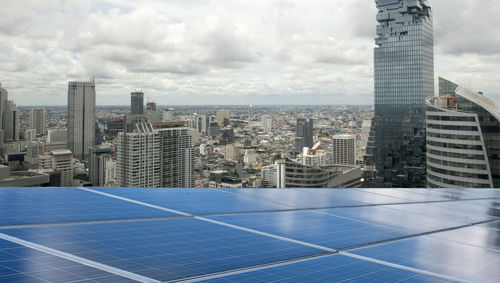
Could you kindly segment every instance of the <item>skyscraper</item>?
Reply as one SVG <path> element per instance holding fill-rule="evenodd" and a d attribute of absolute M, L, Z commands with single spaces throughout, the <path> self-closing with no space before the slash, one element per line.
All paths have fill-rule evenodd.
<path fill-rule="evenodd" d="M 216 112 L 217 120 L 218 124 L 222 127 L 229 125 L 230 117 L 230 111 L 228 110 L 219 110 Z"/>
<path fill-rule="evenodd" d="M 130 114 L 135 115 L 140 115 L 144 114 L 144 93 L 141 91 L 131 92 L 131 110 Z"/>
<path fill-rule="evenodd" d="M 302 152 L 303 148 L 306 147 L 312 148 L 314 146 L 313 137 L 313 119 L 309 119 L 299 118 L 298 120 L 297 118 L 296 133 L 297 138 L 296 141 L 296 152 L 298 153 Z"/>
<path fill-rule="evenodd" d="M 2 119 L 3 117 L 3 113 L 5 110 L 8 99 L 8 92 L 4 87 L 3 89 L 1 82 L 0 84 L 0 128 L 2 124 L 3 125 Z"/>
<path fill-rule="evenodd" d="M 4 141 L 18 141 L 19 139 L 20 118 L 20 114 L 18 109 L 15 103 L 10 99 L 6 104 L 5 108 L 3 112 L 3 126 L 2 126 L 4 133 Z"/>
<path fill-rule="evenodd" d="M 378 9 L 377 22 L 378 20 L 376 46 L 374 52 L 375 78 L 375 165 L 378 173 L 376 186 L 393 187 L 425 187 L 425 98 L 433 95 L 434 91 L 433 34 L 433 24 L 431 8 L 427 0 L 375 0 Z"/>
<path fill-rule="evenodd" d="M 427 178 L 428 186 L 434 188 L 496 188 L 500 187 L 500 103 L 479 93 L 471 91 L 444 79 L 440 78 L 439 83 L 439 97 L 428 97 L 427 102 Z"/>
<path fill-rule="evenodd" d="M 95 112 L 96 98 L 95 83 L 93 80 L 88 82 L 69 82 L 68 87 L 68 116 L 67 120 L 68 138 L 68 148 L 72 151 L 74 158 L 87 159 L 89 152 L 89 148 L 95 145 Z"/>
<path fill-rule="evenodd" d="M 36 130 L 36 135 L 45 135 L 46 131 L 46 112 L 45 108 L 33 108 L 31 112 L 31 128 Z"/>

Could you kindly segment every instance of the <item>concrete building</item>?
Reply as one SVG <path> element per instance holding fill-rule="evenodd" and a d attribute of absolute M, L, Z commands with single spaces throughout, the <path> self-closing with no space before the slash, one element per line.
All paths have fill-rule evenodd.
<path fill-rule="evenodd" d="M 217 118 L 217 122 L 220 126 L 224 127 L 228 125 L 229 125 L 230 119 L 230 111 L 228 110 L 218 110 L 216 113 Z"/>
<path fill-rule="evenodd" d="M 26 129 L 24 133 L 24 140 L 29 141 L 33 141 L 35 140 L 37 135 L 36 134 L 36 130 L 34 129 Z"/>
<path fill-rule="evenodd" d="M 333 165 L 356 165 L 357 150 L 356 147 L 356 136 L 354 135 L 344 134 L 346 135 L 337 135 L 332 137 L 333 147 Z"/>
<path fill-rule="evenodd" d="M 96 98 L 95 81 L 90 81 L 88 82 L 69 82 L 68 87 L 68 116 L 67 120 L 68 138 L 68 148 L 73 153 L 74 157 L 83 160 L 88 158 L 89 148 L 95 145 L 95 112 Z"/>
<path fill-rule="evenodd" d="M 217 137 L 221 135 L 220 130 L 219 124 L 216 122 L 212 122 L 209 124 L 208 135 L 208 136 L 215 137 Z"/>
<path fill-rule="evenodd" d="M 46 125 L 47 123 L 46 112 L 45 108 L 33 108 L 31 111 L 31 128 L 36 130 L 36 135 L 40 136 L 41 135 L 45 135 L 46 133 Z"/>
<path fill-rule="evenodd" d="M 165 111 L 163 111 L 163 117 L 162 121 L 165 122 L 173 122 L 174 120 L 174 109 L 172 108 L 170 108 Z"/>
<path fill-rule="evenodd" d="M 224 148 L 224 157 L 226 160 L 233 161 L 237 161 L 239 158 L 239 152 L 238 148 L 233 144 L 235 143 L 229 143 L 231 144 L 226 144 Z"/>
<path fill-rule="evenodd" d="M 500 103 L 479 93 L 474 92 L 444 79 L 439 78 L 439 97 L 428 97 L 427 104 L 427 183 L 430 188 L 500 188 Z"/>
<path fill-rule="evenodd" d="M 111 158 L 112 153 L 111 148 L 105 148 L 91 147 L 89 151 L 89 180 L 94 187 L 101 187 L 105 186 L 106 182 L 106 171 L 107 173 L 106 167 L 107 163 Z"/>
<path fill-rule="evenodd" d="M 61 172 L 61 187 L 71 187 L 73 184 L 73 153 L 69 150 L 55 150 L 49 153 L 52 157 L 52 169 Z"/>
<path fill-rule="evenodd" d="M 262 115 L 261 119 L 262 127 L 263 130 L 266 134 L 271 132 L 272 130 L 273 122 L 273 118 L 268 115 Z"/>
<path fill-rule="evenodd" d="M 434 54 L 432 10 L 427 0 L 376 0 L 378 11 L 377 19 L 378 23 L 377 30 L 376 47 L 374 52 L 375 96 L 375 163 L 378 174 L 378 183 L 373 186 L 382 187 L 425 187 L 425 98 L 434 95 Z"/>
<path fill-rule="evenodd" d="M 53 129 L 47 131 L 47 142 L 50 143 L 64 142 L 67 143 L 68 135 L 68 130 L 66 129 Z"/>
<path fill-rule="evenodd" d="M 117 162 L 114 160 L 110 159 L 106 161 L 105 168 L 106 172 L 105 173 L 105 185 L 108 186 L 110 185 L 115 186 L 116 184 L 116 174 Z"/>
<path fill-rule="evenodd" d="M 244 155 L 244 160 L 243 160 L 246 165 L 256 165 L 257 163 L 257 154 L 255 150 L 256 149 L 246 149 Z"/>
<path fill-rule="evenodd" d="M 144 93 L 141 91 L 136 91 L 131 93 L 131 110 L 130 114 L 133 115 L 140 115 L 144 114 Z"/>
<path fill-rule="evenodd" d="M 161 138 L 158 132 L 154 131 L 151 124 L 144 123 L 142 124 L 135 124 L 135 132 L 119 133 L 116 146 L 117 154 L 116 180 L 119 187 L 147 187 L 149 188 L 160 187 L 161 183 Z"/>
<path fill-rule="evenodd" d="M 357 166 L 307 166 L 291 160 L 287 159 L 284 165 L 285 169 L 285 188 L 346 188 L 359 187 L 361 184 L 361 168 Z"/>
<path fill-rule="evenodd" d="M 42 173 L 27 171 L 13 171 L 11 172 L 9 166 L 0 165 L 0 187 L 44 187 L 50 185 L 50 175 Z"/>

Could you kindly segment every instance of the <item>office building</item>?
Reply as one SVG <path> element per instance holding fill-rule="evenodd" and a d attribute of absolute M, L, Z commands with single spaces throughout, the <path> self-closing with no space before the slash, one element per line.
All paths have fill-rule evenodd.
<path fill-rule="evenodd" d="M 228 110 L 219 110 L 216 112 L 217 120 L 217 121 L 219 125 L 224 127 L 229 125 L 230 119 L 230 111 Z"/>
<path fill-rule="evenodd" d="M 378 23 L 377 30 L 376 47 L 374 51 L 375 97 L 375 165 L 378 172 L 378 183 L 374 186 L 393 187 L 425 187 L 425 98 L 434 95 L 434 77 L 433 24 L 431 8 L 427 0 L 376 0 L 378 11 L 377 19 Z"/>
<path fill-rule="evenodd" d="M 136 124 L 136 128 L 134 132 L 120 133 L 118 135 L 116 147 L 117 153 L 117 158 L 116 179 L 118 187 L 160 187 L 161 181 L 161 139 L 159 133 L 153 130 L 152 125 L 147 123 Z"/>
<path fill-rule="evenodd" d="M 47 133 L 47 141 L 50 143 L 63 142 L 67 142 L 68 134 L 68 130 L 66 129 L 55 129 L 51 130 L 48 130 Z"/>
<path fill-rule="evenodd" d="M 6 142 L 19 141 L 20 118 L 20 114 L 18 109 L 15 103 L 11 100 L 7 102 L 3 114 L 3 127 L 4 141 Z"/>
<path fill-rule="evenodd" d="M 250 122 L 253 118 L 253 105 L 249 105 L 248 114 L 248 122 Z"/>
<path fill-rule="evenodd" d="M 45 108 L 33 108 L 31 112 L 31 128 L 36 130 L 36 135 L 40 136 L 41 135 L 45 135 L 46 133 L 46 112 Z"/>
<path fill-rule="evenodd" d="M 332 137 L 333 147 L 333 165 L 356 165 L 357 150 L 356 149 L 356 136 L 354 135 L 344 134 L 346 135 L 337 135 Z"/>
<path fill-rule="evenodd" d="M 208 136 L 215 137 L 220 136 L 220 128 L 218 123 L 216 122 L 211 122 L 209 125 Z"/>
<path fill-rule="evenodd" d="M 144 114 L 144 93 L 141 91 L 136 91 L 131 93 L 131 110 L 130 114 L 133 115 L 140 115 Z"/>
<path fill-rule="evenodd" d="M 314 128 L 313 123 L 313 119 L 309 119 L 299 118 L 298 120 L 297 118 L 296 133 L 296 153 L 300 153 L 302 152 L 304 147 L 308 147 L 311 148 L 314 146 L 313 135 L 313 130 Z"/>
<path fill-rule="evenodd" d="M 439 82 L 439 97 L 428 97 L 427 102 L 427 181 L 429 188 L 500 188 L 500 103 L 479 93 L 474 92 L 440 77 Z"/>
<path fill-rule="evenodd" d="M 107 163 L 111 158 L 112 153 L 111 148 L 105 148 L 91 147 L 89 150 L 89 180 L 95 188 L 97 186 L 101 187 L 106 185 L 106 174 L 107 170 L 106 167 Z"/>
<path fill-rule="evenodd" d="M 95 112 L 96 98 L 95 81 L 90 81 L 88 82 L 69 82 L 68 87 L 68 116 L 67 120 L 68 138 L 68 149 L 72 152 L 74 157 L 83 160 L 87 158 L 89 153 L 89 148 L 95 145 Z"/>
<path fill-rule="evenodd" d="M 52 164 L 52 169 L 61 172 L 61 187 L 69 187 L 73 186 L 73 153 L 69 150 L 55 150 L 50 152 Z"/>

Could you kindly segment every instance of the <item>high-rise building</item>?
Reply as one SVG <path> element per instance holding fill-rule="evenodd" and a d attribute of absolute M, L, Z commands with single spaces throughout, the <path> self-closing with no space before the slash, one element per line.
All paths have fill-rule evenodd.
<path fill-rule="evenodd" d="M 273 118 L 268 115 L 263 115 L 261 118 L 262 128 L 265 134 L 266 133 L 270 133 L 272 130 Z"/>
<path fill-rule="evenodd" d="M 167 128 L 154 130 L 159 134 L 161 142 L 161 187 L 170 188 L 189 188 L 194 187 L 194 164 L 195 158 L 192 137 L 188 128 Z"/>
<path fill-rule="evenodd" d="M 313 130 L 314 128 L 313 123 L 313 119 L 309 119 L 299 118 L 298 120 L 297 118 L 296 133 L 296 151 L 297 153 L 301 153 L 304 147 L 312 148 L 314 146 L 313 135 Z"/>
<path fill-rule="evenodd" d="M 160 187 L 161 181 L 161 139 L 159 133 L 154 131 L 151 124 L 143 123 L 141 124 L 136 124 L 136 130 L 133 132 L 119 133 L 116 146 L 117 154 L 116 180 L 118 187 L 150 187 L 148 188 Z"/>
<path fill-rule="evenodd" d="M 3 124 L 3 114 L 6 108 L 8 99 L 8 92 L 4 87 L 3 89 L 1 82 L 0 84 L 0 128 Z M 3 142 L 3 139 L 2 140 Z"/>
<path fill-rule="evenodd" d="M 66 129 L 52 129 L 54 130 L 49 130 L 47 131 L 48 139 L 47 141 L 50 143 L 63 142 L 67 142 L 68 134 L 68 130 Z"/>
<path fill-rule="evenodd" d="M 36 130 L 34 129 L 26 129 L 24 133 L 24 140 L 29 141 L 34 141 L 36 138 Z"/>
<path fill-rule="evenodd" d="M 163 117 L 162 121 L 165 122 L 173 122 L 174 120 L 174 109 L 172 108 L 170 108 L 163 112 Z"/>
<path fill-rule="evenodd" d="M 185 188 L 194 187 L 194 149 L 190 132 L 188 128 L 176 128 L 154 129 L 150 123 L 138 123 L 134 132 L 128 133 L 121 133 L 118 135 L 117 150 L 117 160 L 116 179 L 118 186 L 125 187 L 154 187 Z"/>
<path fill-rule="evenodd" d="M 378 11 L 377 19 L 378 23 L 376 45 L 374 52 L 375 80 L 375 165 L 378 172 L 378 186 L 391 187 L 425 187 L 425 98 L 434 95 L 434 77 L 433 24 L 431 8 L 427 0 L 376 0 Z"/>
<path fill-rule="evenodd" d="M 71 151 L 67 150 L 55 150 L 50 153 L 51 157 L 52 164 L 52 169 L 61 172 L 61 187 L 69 187 L 73 186 L 73 155 Z"/>
<path fill-rule="evenodd" d="M 248 121 L 251 121 L 253 118 L 253 105 L 250 105 L 248 111 Z"/>
<path fill-rule="evenodd" d="M 224 127 L 228 125 L 229 125 L 230 119 L 230 111 L 228 110 L 219 110 L 216 112 L 217 120 L 217 121 L 219 125 Z"/>
<path fill-rule="evenodd" d="M 96 98 L 95 81 L 90 81 L 88 82 L 69 82 L 68 87 L 68 116 L 67 120 L 68 138 L 68 148 L 73 153 L 73 157 L 81 159 L 87 159 L 89 152 L 89 148 L 95 145 L 95 112 Z"/>
<path fill-rule="evenodd" d="M 33 108 L 31 112 L 31 128 L 36 130 L 36 135 L 45 135 L 46 133 L 46 112 L 45 108 Z"/>
<path fill-rule="evenodd" d="M 211 122 L 209 126 L 208 135 L 212 137 L 220 136 L 220 128 L 218 123 L 216 122 Z"/>
<path fill-rule="evenodd" d="M 333 147 L 333 165 L 356 165 L 356 158 L 357 154 L 356 149 L 356 136 L 347 134 L 345 135 L 337 135 L 332 137 Z"/>
<path fill-rule="evenodd" d="M 136 91 L 131 93 L 131 110 L 130 114 L 133 115 L 140 115 L 144 114 L 144 93 L 141 91 Z"/>
<path fill-rule="evenodd" d="M 500 188 L 500 103 L 479 93 L 474 92 L 440 77 L 439 82 L 439 97 L 428 97 L 427 102 L 427 182 L 429 187 L 436 188 Z"/>
<path fill-rule="evenodd" d="M 11 100 L 7 102 L 3 114 L 3 127 L 4 141 L 8 142 L 13 141 L 19 141 L 20 118 L 20 114 L 18 109 L 15 103 Z"/>
<path fill-rule="evenodd" d="M 107 170 L 106 167 L 107 163 L 111 158 L 111 152 L 112 154 L 111 148 L 107 148 L 91 147 L 89 150 L 89 180 L 95 188 L 96 186 L 103 187 L 106 183 L 106 174 Z"/>

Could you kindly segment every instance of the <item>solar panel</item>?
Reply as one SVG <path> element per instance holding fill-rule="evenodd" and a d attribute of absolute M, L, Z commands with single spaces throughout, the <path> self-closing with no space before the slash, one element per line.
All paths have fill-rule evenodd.
<path fill-rule="evenodd" d="M 500 253 L 483 248 L 428 236 L 418 237 L 352 251 L 351 252 L 355 254 L 419 269 L 460 278 L 474 282 L 500 282 L 500 272 L 498 268 L 500 265 Z"/>
<path fill-rule="evenodd" d="M 137 218 L 149 218 L 175 216 L 180 216 L 174 213 L 163 211 L 145 206 L 123 201 L 74 188 L 45 188 L 41 189 L 31 188 L 2 188 L 0 191 L 0 226 L 17 225 L 72 222 L 91 221 L 113 220 Z"/>
<path fill-rule="evenodd" d="M 368 223 L 337 217 L 316 212 L 304 211 L 295 211 L 291 212 L 280 212 L 249 215 L 231 215 L 210 217 L 208 218 L 268 233 L 319 245 L 334 249 L 342 249 L 390 239 L 402 237 L 408 235 L 402 231 Z"/>
<path fill-rule="evenodd" d="M 283 205 L 258 200 L 241 195 L 232 194 L 220 191 L 197 189 L 149 189 L 146 194 L 144 189 L 114 189 L 104 188 L 98 190 L 100 191 L 127 198 L 172 209 L 181 211 L 192 214 L 207 214 L 230 213 L 264 211 L 285 210 L 290 208 Z"/>
<path fill-rule="evenodd" d="M 0 282 L 65 282 L 90 280 L 114 282 L 137 282 L 123 277 L 65 259 L 11 242 L 0 239 Z"/>
<path fill-rule="evenodd" d="M 53 282 L 81 281 L 104 282 L 125 282 L 129 280 L 155 282 L 174 280 L 232 282 L 286 281 L 291 282 L 349 281 L 392 282 L 426 282 L 459 281 L 499 282 L 500 274 L 497 267 L 500 262 L 499 240 L 500 232 L 500 190 L 461 190 L 355 189 L 331 190 L 299 189 L 270 190 L 136 189 L 0 189 L 0 282 L 44 281 Z"/>
<path fill-rule="evenodd" d="M 226 227 L 195 219 L 194 218 L 151 221 L 142 221 L 123 223 L 112 223 L 40 227 L 0 230 L 0 232 L 23 240 L 101 263 L 112 267 L 130 271 L 146 277 L 162 281 L 178 279 L 280 261 L 287 260 L 324 253 L 324 251 Z"/>
<path fill-rule="evenodd" d="M 429 283 L 448 282 L 447 280 L 432 277 L 412 272 L 361 260 L 339 255 L 336 255 L 269 268 L 255 270 L 221 277 L 217 276 L 203 282 L 268 282 L 272 281 L 289 282 L 375 282 L 425 282 Z"/>

